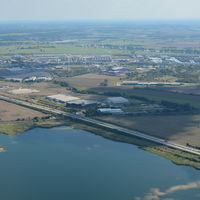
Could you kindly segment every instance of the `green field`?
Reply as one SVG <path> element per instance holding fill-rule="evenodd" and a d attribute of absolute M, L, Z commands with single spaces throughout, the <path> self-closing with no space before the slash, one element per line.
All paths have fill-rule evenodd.
<path fill-rule="evenodd" d="M 33 122 L 31 121 L 27 121 L 25 122 L 17 122 L 1 123 L 0 126 L 0 133 L 4 133 L 10 135 L 14 135 L 18 133 L 21 133 L 27 130 L 32 128 L 33 126 Z"/>
<path fill-rule="evenodd" d="M 196 146 L 200 146 L 200 115 L 174 115 L 176 116 L 170 115 L 162 116 L 109 116 L 102 116 L 96 117 L 101 120 L 105 121 L 126 127 L 135 130 L 158 137 L 165 139 L 169 139 L 175 142 L 185 145 L 188 143 L 193 145 Z"/>
<path fill-rule="evenodd" d="M 186 22 L 177 22 L 177 24 L 164 23 L 164 25 L 159 23 L 150 23 L 138 25 L 137 23 L 131 22 L 100 24 L 83 23 L 78 24 L 69 23 L 47 24 L 43 23 L 42 25 L 37 23 L 33 24 L 26 24 L 26 26 L 12 25 L 0 25 L 0 55 L 9 54 L 75 54 L 124 54 L 167 55 L 183 55 L 185 56 L 198 55 L 200 50 L 199 46 L 200 44 L 200 38 L 198 33 L 200 29 L 199 22 L 190 23 Z M 69 42 L 61 42 L 65 40 Z"/>
<path fill-rule="evenodd" d="M 196 95 L 184 94 L 166 91 L 167 90 L 162 90 L 162 88 L 157 89 L 155 88 L 123 88 L 115 87 L 109 88 L 96 88 L 88 90 L 88 92 L 92 92 L 100 94 L 105 94 L 109 95 L 109 92 L 111 95 L 114 94 L 114 96 L 118 95 L 126 97 L 127 96 L 128 97 L 132 96 L 133 98 L 136 97 L 143 97 L 147 99 L 148 100 L 156 102 L 154 103 L 159 103 L 162 101 L 167 101 L 179 104 L 189 104 L 193 107 L 197 109 L 200 109 L 200 96 Z"/>
<path fill-rule="evenodd" d="M 128 52 L 129 51 L 124 51 L 113 49 L 108 49 L 89 47 L 82 47 L 70 45 L 56 45 L 52 47 L 48 47 L 31 45 L 32 46 L 26 45 L 20 46 L 14 45 L 16 46 L 1 46 L 0 49 L 0 55 L 4 55 L 21 54 L 25 55 L 28 54 L 79 54 L 83 55 L 92 54 L 96 55 L 101 54 L 107 54 L 111 55 L 122 54 L 127 54 Z"/>
<path fill-rule="evenodd" d="M 76 76 L 67 78 L 60 78 L 57 80 L 61 80 L 63 81 L 70 85 L 70 86 L 81 90 L 91 88 L 97 87 L 101 85 L 104 81 L 105 80 L 107 80 L 107 85 L 112 86 L 116 85 L 117 81 L 119 81 L 119 77 L 113 76 L 101 75 L 93 73 L 86 73 L 88 74 L 80 75 Z"/>

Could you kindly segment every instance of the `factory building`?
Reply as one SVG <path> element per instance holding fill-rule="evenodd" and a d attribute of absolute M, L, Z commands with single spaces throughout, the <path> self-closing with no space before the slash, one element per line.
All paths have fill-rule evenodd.
<path fill-rule="evenodd" d="M 56 94 L 58 95 L 54 95 L 48 96 L 45 98 L 51 101 L 55 101 L 54 102 L 66 104 L 66 106 L 68 106 L 76 108 L 81 108 L 90 106 L 98 104 L 97 103 L 96 101 L 80 99 L 80 98 L 72 96 L 61 94 Z"/>
<path fill-rule="evenodd" d="M 92 106 L 96 105 L 98 103 L 95 101 L 90 100 L 86 100 L 78 99 L 80 100 L 76 100 L 68 102 L 66 105 L 71 107 L 80 108 Z"/>
<path fill-rule="evenodd" d="M 124 112 L 119 108 L 101 108 L 97 110 L 102 113 L 113 114 L 123 114 Z"/>
<path fill-rule="evenodd" d="M 126 98 L 120 97 L 111 97 L 107 98 L 107 103 L 112 104 L 125 104 L 129 102 Z"/>
<path fill-rule="evenodd" d="M 61 94 L 56 94 L 58 95 L 54 95 L 48 96 L 45 98 L 51 101 L 53 101 L 59 103 L 67 104 L 69 102 L 77 100 L 80 100 L 80 98 L 72 96 Z"/>

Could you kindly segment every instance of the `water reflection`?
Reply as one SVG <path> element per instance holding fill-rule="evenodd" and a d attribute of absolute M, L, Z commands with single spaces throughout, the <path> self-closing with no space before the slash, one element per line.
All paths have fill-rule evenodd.
<path fill-rule="evenodd" d="M 168 199 L 183 200 L 199 200 L 200 191 L 200 171 L 194 169 L 190 167 L 178 166 L 163 158 L 148 152 L 142 150 L 133 145 L 115 142 L 103 138 L 85 131 L 77 130 L 66 127 L 57 127 L 52 129 L 47 129 L 37 128 L 20 135 L 12 136 L 0 135 L 0 145 L 6 146 L 7 152 L 0 154 L 1 169 L 0 174 L 1 179 L 0 184 L 0 195 L 2 199 L 11 200 L 53 200 L 57 199 L 62 200 L 68 199 L 73 200 L 91 199 L 100 200 L 109 200 L 113 199 L 118 200 L 164 200 Z"/>

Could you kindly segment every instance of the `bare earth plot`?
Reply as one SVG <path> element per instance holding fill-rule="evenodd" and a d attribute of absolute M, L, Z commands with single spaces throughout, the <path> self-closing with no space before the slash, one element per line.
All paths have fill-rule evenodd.
<path fill-rule="evenodd" d="M 10 89 L 15 88 L 19 88 L 23 86 L 23 84 L 22 83 L 14 82 L 9 82 L 5 81 L 7 82 L 2 81 L 1 83 L 0 81 L 0 86 L 5 86 L 5 85 L 10 87 Z M 2 90 L 4 90 L 3 88 Z"/>
<path fill-rule="evenodd" d="M 29 94 L 39 92 L 39 90 L 32 89 L 26 88 L 18 88 L 20 89 L 15 89 L 10 91 L 10 93 L 15 94 Z"/>
<path fill-rule="evenodd" d="M 19 84 L 17 83 L 13 83 L 11 84 L 11 88 L 5 89 L 1 89 L 0 92 L 1 95 L 7 96 L 11 98 L 17 98 L 23 100 L 29 100 L 33 98 L 38 98 L 42 97 L 43 98 L 47 96 L 59 94 L 63 94 L 67 95 L 76 96 L 80 98 L 95 100 L 97 99 L 99 100 L 105 98 L 102 96 L 100 96 L 88 94 L 78 94 L 73 92 L 65 87 L 62 87 L 58 85 L 54 84 L 50 82 L 37 82 L 35 83 L 28 84 L 24 83 Z"/>
<path fill-rule="evenodd" d="M 39 90 L 39 92 L 30 94 L 31 95 L 25 95 L 28 97 L 33 95 L 36 96 L 46 96 L 58 94 L 65 94 L 70 92 L 64 87 L 57 86 L 51 83 L 47 82 L 41 82 L 39 83 L 32 83 L 31 86 L 32 89 Z"/>
<path fill-rule="evenodd" d="M 66 93 L 66 88 L 63 88 L 59 86 L 54 85 L 48 82 L 42 82 L 38 83 L 30 83 L 32 84 L 20 83 L 22 84 L 14 83 L 12 84 L 12 88 L 1 90 L 0 89 L 0 94 L 15 98 L 16 98 L 16 94 L 18 99 L 19 97 L 20 99 L 24 98 L 28 98 L 32 96 L 45 96 L 57 94 L 64 93 Z"/>
<path fill-rule="evenodd" d="M 18 119 L 31 119 L 35 117 L 42 117 L 46 115 L 40 112 L 36 111 L 35 111 L 31 109 L 25 108 L 24 107 L 9 103 L 8 102 L 0 101 L 0 122 L 10 121 L 14 121 Z"/>

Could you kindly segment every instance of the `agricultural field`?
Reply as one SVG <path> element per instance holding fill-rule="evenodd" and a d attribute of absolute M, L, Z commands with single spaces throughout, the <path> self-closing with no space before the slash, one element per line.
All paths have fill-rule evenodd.
<path fill-rule="evenodd" d="M 69 84 L 69 86 L 76 88 L 81 89 L 93 88 L 101 86 L 101 84 L 103 84 L 106 79 L 107 85 L 108 86 L 115 86 L 117 82 L 118 80 L 119 82 L 119 77 L 113 76 L 102 75 L 90 73 L 91 74 L 86 74 L 78 76 L 71 77 L 69 78 L 61 78 L 58 80 L 63 81 Z"/>
<path fill-rule="evenodd" d="M 187 56 L 199 54 L 200 48 L 199 49 L 200 40 L 198 32 L 200 28 L 198 23 L 179 23 L 177 27 L 176 23 L 163 26 L 160 24 L 151 23 L 146 25 L 128 22 L 127 23 L 111 24 L 94 24 L 88 23 L 80 24 L 62 23 L 58 25 L 56 24 L 27 24 L 22 29 L 19 24 L 13 25 L 5 25 L 1 24 L 0 35 L 0 55 L 31 54 L 84 54 L 82 55 L 91 54 L 101 54 L 124 55 L 128 54 L 149 55 L 183 55 Z"/>
<path fill-rule="evenodd" d="M 18 88 L 23 86 L 23 84 L 15 82 L 4 81 L 0 81 L 0 87 L 7 86 L 9 87 L 5 89 L 0 89 L 0 91 L 6 91 L 11 89 Z"/>
<path fill-rule="evenodd" d="M 168 82 L 175 82 L 191 84 L 194 83 L 200 83 L 200 75 L 199 64 L 188 64 L 188 62 L 186 66 L 185 66 L 182 64 L 175 64 L 172 66 L 168 66 L 168 65 L 164 68 L 157 68 L 146 72 L 140 73 L 136 73 L 132 75 L 134 76 L 128 76 L 129 80 L 155 81 Z"/>
<path fill-rule="evenodd" d="M 61 87 L 50 82 L 44 82 L 26 83 L 21 83 L 5 82 L 5 83 L 1 85 L 7 85 L 11 87 L 9 88 L 0 90 L 0 94 L 8 96 L 13 97 L 15 98 L 17 94 L 17 98 L 22 98 L 22 99 L 26 98 L 39 97 L 47 96 L 55 94 L 64 93 L 72 93 L 69 91 L 67 91 L 67 89 L 63 87 Z M 13 95 L 13 91 L 17 93 Z M 19 92 L 22 91 L 21 93 Z"/>
<path fill-rule="evenodd" d="M 96 88 L 88 90 L 89 92 L 93 93 L 97 93 L 111 95 L 115 95 L 113 96 L 120 95 L 125 96 L 133 98 L 144 98 L 142 99 L 152 101 L 157 103 L 161 103 L 163 101 L 167 101 L 179 104 L 189 104 L 193 107 L 197 109 L 200 109 L 200 96 L 187 94 L 172 92 L 166 90 L 162 90 L 162 88 L 161 87 L 157 88 L 156 87 L 148 88 L 139 88 L 131 87 L 133 88 L 117 87 L 110 87 L 106 88 Z"/>
<path fill-rule="evenodd" d="M 104 49 L 96 47 L 83 47 L 70 45 L 66 45 L 62 44 L 63 45 L 46 46 L 42 45 L 41 46 L 29 45 L 17 46 L 19 45 L 9 46 L 1 46 L 0 51 L 0 55 L 13 55 L 18 54 L 22 55 L 37 54 L 73 54 L 77 55 L 78 54 L 84 55 L 93 54 L 91 55 L 111 54 L 115 55 L 116 54 L 125 54 L 129 53 L 128 51 L 124 51 L 115 49 Z"/>
<path fill-rule="evenodd" d="M 113 123 L 118 125 L 119 124 L 124 127 L 135 130 L 165 139 L 167 139 L 171 140 L 180 144 L 186 145 L 188 143 L 195 146 L 200 146 L 200 115 L 174 115 L 170 116 L 133 116 L 135 117 L 127 116 L 105 116 L 95 117 L 97 118 L 107 122 Z"/>
<path fill-rule="evenodd" d="M 168 91 L 173 92 L 185 94 L 196 95 L 198 95 L 196 96 L 200 95 L 200 85 L 198 84 L 193 84 L 193 85 L 178 87 L 168 87 L 164 88 L 164 87 L 161 89 Z"/>
<path fill-rule="evenodd" d="M 22 119 L 26 120 L 29 119 L 29 120 L 35 117 L 39 117 L 40 118 L 46 116 L 46 115 L 40 112 L 20 106 L 6 102 L 2 101 L 0 101 L 0 122 L 14 121 L 17 120 Z"/>
<path fill-rule="evenodd" d="M 56 94 L 65 93 L 72 93 L 69 91 L 67 91 L 67 89 L 63 87 L 59 87 L 59 86 L 54 84 L 50 82 L 38 82 L 40 83 L 35 82 L 37 83 L 25 84 L 24 85 L 24 86 L 28 86 L 32 89 L 37 90 L 40 92 L 24 95 L 24 96 L 28 98 L 31 97 L 43 97 Z"/>

